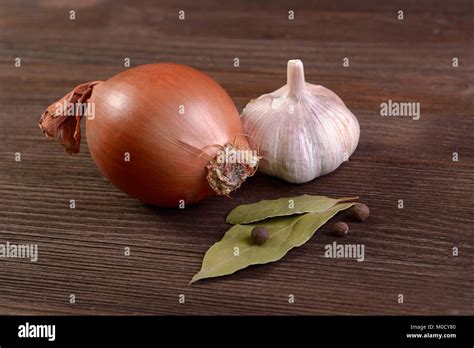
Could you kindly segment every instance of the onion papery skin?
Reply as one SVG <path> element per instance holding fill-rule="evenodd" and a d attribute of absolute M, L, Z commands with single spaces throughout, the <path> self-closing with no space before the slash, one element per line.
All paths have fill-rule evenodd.
<path fill-rule="evenodd" d="M 210 160 L 216 156 L 220 148 L 229 142 L 236 148 L 248 149 L 249 145 L 243 134 L 242 126 L 238 112 L 231 98 L 219 84 L 204 74 L 188 66 L 170 63 L 144 65 L 127 70 L 103 82 L 99 82 L 95 84 L 88 102 L 94 106 L 95 112 L 86 122 L 87 141 L 92 156 L 102 174 L 118 188 L 145 203 L 166 207 L 177 207 L 183 204 L 193 204 L 205 198 L 218 193 L 212 189 L 206 177 Z M 47 122 L 40 122 L 40 126 L 48 137 L 58 138 L 58 133 L 48 129 Z M 43 114 L 42 121 L 47 118 Z"/>

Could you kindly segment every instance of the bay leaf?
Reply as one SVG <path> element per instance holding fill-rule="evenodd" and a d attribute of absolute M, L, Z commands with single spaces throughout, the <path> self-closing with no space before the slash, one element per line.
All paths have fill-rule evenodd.
<path fill-rule="evenodd" d="M 307 242 L 322 225 L 340 211 L 350 208 L 354 203 L 338 203 L 324 212 L 308 213 L 294 216 L 274 217 L 263 222 L 244 225 L 236 224 L 227 231 L 222 240 L 214 244 L 206 253 L 204 257 L 201 270 L 192 278 L 190 284 L 200 279 L 217 277 L 231 274 L 250 265 L 263 264 L 279 260 L 291 249 L 302 245 Z M 269 228 L 269 239 L 261 246 L 252 243 L 250 237 L 251 230 L 257 225 Z"/>
<path fill-rule="evenodd" d="M 324 212 L 338 203 L 355 200 L 359 197 L 346 197 L 335 199 L 324 196 L 303 195 L 295 197 L 282 198 L 271 200 L 263 200 L 253 204 L 241 205 L 233 209 L 228 215 L 225 222 L 232 224 L 246 224 L 267 219 L 268 218 L 280 216 L 286 216 L 296 214 Z"/>

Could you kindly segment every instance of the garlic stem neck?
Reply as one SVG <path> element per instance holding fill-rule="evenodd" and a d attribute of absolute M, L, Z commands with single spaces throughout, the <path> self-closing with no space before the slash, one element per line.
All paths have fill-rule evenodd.
<path fill-rule="evenodd" d="M 304 67 L 302 61 L 298 59 L 288 60 L 287 71 L 287 84 L 289 91 L 289 95 L 296 98 L 300 98 L 304 94 L 306 89 L 305 84 Z"/>

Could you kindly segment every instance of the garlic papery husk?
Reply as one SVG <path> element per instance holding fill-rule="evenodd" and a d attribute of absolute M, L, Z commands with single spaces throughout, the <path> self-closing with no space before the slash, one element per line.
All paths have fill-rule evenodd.
<path fill-rule="evenodd" d="M 347 161 L 357 147 L 360 133 L 359 123 L 356 118 L 335 93 L 322 86 L 305 83 L 303 63 L 299 60 L 290 60 L 288 64 L 287 77 L 287 84 L 279 89 L 249 102 L 241 115 L 245 134 L 247 134 L 252 148 L 257 149 L 262 159 L 259 164 L 259 170 L 267 175 L 275 176 L 292 183 L 304 183 L 331 172 L 340 166 L 342 162 Z"/>

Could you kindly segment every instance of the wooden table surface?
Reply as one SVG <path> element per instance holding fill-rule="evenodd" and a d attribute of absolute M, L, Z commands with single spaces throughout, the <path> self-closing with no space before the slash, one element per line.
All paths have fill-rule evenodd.
<path fill-rule="evenodd" d="M 356 1 L 177 1 L 22 1 L 7 0 L 0 4 L 0 243 L 35 243 L 39 247 L 39 261 L 0 258 L 0 314 L 474 314 L 473 268 L 474 122 L 474 6 L 472 1 Z M 358 118 L 361 128 L 360 143 L 352 158 L 335 172 L 301 186 L 258 174 L 229 199 L 216 197 L 184 210 L 158 208 L 145 205 L 119 191 L 99 174 L 84 141 L 79 156 L 67 156 L 58 144 L 44 140 L 37 123 L 44 108 L 81 82 L 106 79 L 124 70 L 124 58 L 130 58 L 132 66 L 153 62 L 173 61 L 196 67 L 216 79 L 231 95 L 240 112 L 250 99 L 276 89 L 285 83 L 287 59 L 298 58 L 304 61 L 307 81 L 326 86 L 337 93 Z M 279 262 L 248 268 L 231 276 L 198 282 L 189 287 L 190 278 L 199 270 L 204 252 L 228 230 L 224 217 L 235 206 L 264 199 L 299 195 L 307 193 L 336 197 L 357 195 L 370 206 L 371 216 L 365 224 L 352 224 L 349 236 L 336 242 L 365 245 L 365 261 L 324 258 L 324 246 L 333 242 L 328 223 L 305 245 L 291 251 Z M 421 118 L 380 116 L 380 104 L 389 100 L 421 103 Z M 185 10 L 185 21 L 178 20 L 178 10 Z M 350 67 L 343 67 L 343 57 L 349 57 Z M 178 295 L 185 294 L 185 304 L 178 303 Z M 21 67 L 14 67 L 16 57 L 21 58 Z M 294 10 L 295 20 L 288 20 L 289 11 Z M 70 199 L 76 200 L 76 209 L 70 209 Z M 76 20 L 70 20 L 70 9 L 75 11 Z M 403 10 L 404 20 L 397 19 L 398 11 Z M 240 58 L 240 67 L 234 67 L 234 58 Z M 125 247 L 130 247 L 131 256 L 124 256 Z M 287 302 L 290 293 L 296 298 L 294 303 Z M 459 66 L 453 68 L 453 58 L 458 58 Z"/>

